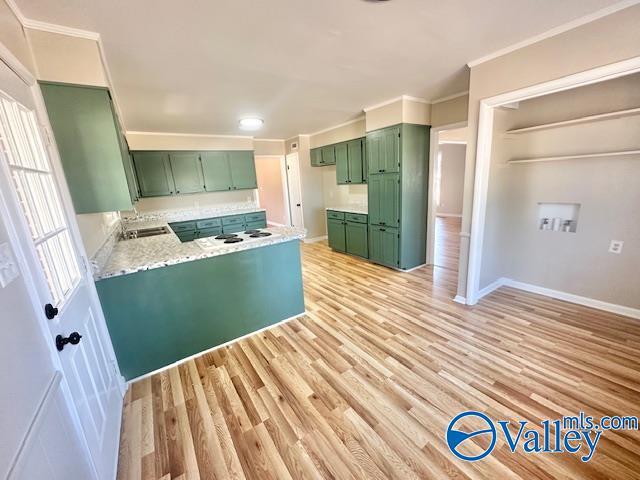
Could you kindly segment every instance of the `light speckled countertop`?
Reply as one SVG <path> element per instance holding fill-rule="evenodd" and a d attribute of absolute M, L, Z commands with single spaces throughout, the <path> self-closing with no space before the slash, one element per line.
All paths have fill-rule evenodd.
<path fill-rule="evenodd" d="M 306 230 L 290 227 L 274 227 L 260 230 L 273 233 L 275 237 L 266 237 L 247 242 L 224 245 L 214 249 L 206 250 L 201 247 L 194 241 L 182 243 L 174 233 L 167 234 L 150 237 L 118 241 L 114 246 L 111 254 L 102 268 L 94 274 L 95 281 L 99 280 L 196 260 L 212 257 L 304 238 L 306 234 Z M 167 225 L 166 221 L 159 225 Z M 159 221 L 155 221 L 157 226 Z"/>
<path fill-rule="evenodd" d="M 361 205 L 341 205 L 339 206 L 331 207 L 327 207 L 326 210 L 330 210 L 351 213 L 368 214 L 368 207 Z"/>

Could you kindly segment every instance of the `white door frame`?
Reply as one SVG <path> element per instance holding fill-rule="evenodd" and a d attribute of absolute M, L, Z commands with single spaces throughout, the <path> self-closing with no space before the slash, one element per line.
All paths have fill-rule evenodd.
<path fill-rule="evenodd" d="M 1 41 L 0 44 L 0 60 L 4 63 L 22 79 L 31 91 L 35 106 L 35 113 L 38 123 L 44 127 L 44 141 L 55 182 L 68 223 L 68 230 L 74 246 L 80 257 L 81 276 L 87 276 L 86 286 L 96 318 L 95 324 L 104 338 L 108 340 L 108 344 L 103 346 L 117 378 L 120 394 L 123 398 L 127 388 L 125 380 L 120 373 L 113 347 L 91 272 L 92 267 L 85 249 L 76 219 L 75 211 L 63 171 L 61 160 L 53 139 L 53 132 L 46 109 L 41 91 L 35 78 Z M 9 204 L 18 205 L 18 200 L 12 185 L 7 184 L 6 192 L 11 198 L 0 202 L 0 212 L 5 220 L 5 224 L 17 260 L 24 278 L 41 333 L 44 337 L 52 364 L 57 371 L 64 372 L 62 362 L 52 340 L 51 331 L 42 314 L 43 306 L 37 293 L 36 281 L 31 273 L 34 268 L 24 250 L 25 245 L 30 245 L 30 238 L 24 236 L 24 228 L 18 228 L 14 223 Z M 90 451 L 71 391 L 64 379 L 61 383 L 61 389 L 75 430 L 88 457 L 91 458 Z M 7 164 L 1 166 L 3 170 L 2 176 L 9 181 Z M 114 472 L 117 468 L 118 454 L 116 450 L 114 458 Z M 24 450 L 25 444 L 23 444 L 17 456 Z M 34 432 L 29 429 L 28 436 Z M 117 429 L 119 436 L 120 428 L 118 424 Z M 25 438 L 26 443 L 31 438 Z"/>
<path fill-rule="evenodd" d="M 478 129 L 471 228 L 466 293 L 466 304 L 471 305 L 476 304 L 480 297 L 480 291 L 479 284 L 482 260 L 482 253 L 491 156 L 493 129 L 494 109 L 502 105 L 526 100 L 604 81 L 635 73 L 640 72 L 640 56 L 630 59 L 570 75 L 564 77 L 484 99 L 480 101 L 480 107 Z"/>
<path fill-rule="evenodd" d="M 428 196 L 427 227 L 427 265 L 433 265 L 435 253 L 435 219 L 436 215 L 435 200 L 435 165 L 439 148 L 439 132 L 467 127 L 467 121 L 463 121 L 445 125 L 430 128 L 430 145 L 428 173 Z"/>
<path fill-rule="evenodd" d="M 287 180 L 287 201 L 289 213 L 289 224 L 293 226 L 293 208 L 291 204 L 290 189 L 291 187 L 289 175 L 289 159 L 295 159 L 295 162 L 297 162 L 297 170 L 298 174 L 295 180 L 298 185 L 298 190 L 300 193 L 300 205 L 302 228 L 304 228 L 304 205 L 302 201 L 301 174 L 300 164 L 300 160 L 298 152 L 293 152 L 285 155 L 285 172 Z"/>

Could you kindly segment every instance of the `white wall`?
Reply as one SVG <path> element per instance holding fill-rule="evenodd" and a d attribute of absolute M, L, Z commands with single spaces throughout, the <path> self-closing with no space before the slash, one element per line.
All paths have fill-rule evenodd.
<path fill-rule="evenodd" d="M 640 115 L 623 118 L 544 130 L 508 137 L 504 135 L 506 129 L 551 122 L 625 108 L 640 107 L 640 74 L 521 102 L 518 110 L 496 109 L 481 275 L 481 288 L 502 277 L 632 308 L 640 308 L 640 287 L 638 275 L 640 264 L 640 155 L 511 165 L 506 163 L 509 159 L 518 158 L 625 150 L 640 150 Z M 581 205 L 576 233 L 540 231 L 538 227 L 538 202 L 577 203 Z M 625 244 L 621 254 L 608 253 L 610 240 L 623 240 Z"/>
<path fill-rule="evenodd" d="M 465 154 L 466 148 L 465 144 L 447 144 L 439 144 L 439 153 L 441 156 L 441 171 L 440 202 L 436 209 L 436 214 L 462 215 L 464 183 Z"/>
<path fill-rule="evenodd" d="M 258 188 L 259 206 L 265 208 L 267 213 L 267 221 L 283 225 L 288 225 L 288 206 L 286 203 L 286 192 L 285 194 L 286 180 L 282 174 L 282 166 L 284 163 L 284 156 L 264 156 L 256 155 L 255 160 Z"/>

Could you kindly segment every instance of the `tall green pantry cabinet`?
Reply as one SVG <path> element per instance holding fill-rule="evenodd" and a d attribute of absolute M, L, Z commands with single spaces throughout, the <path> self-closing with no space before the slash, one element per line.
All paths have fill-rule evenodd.
<path fill-rule="evenodd" d="M 426 263 L 426 245 L 428 176 L 429 126 L 404 123 L 366 133 L 366 150 L 368 182 L 369 259 L 377 263 L 404 270 L 412 269 Z"/>

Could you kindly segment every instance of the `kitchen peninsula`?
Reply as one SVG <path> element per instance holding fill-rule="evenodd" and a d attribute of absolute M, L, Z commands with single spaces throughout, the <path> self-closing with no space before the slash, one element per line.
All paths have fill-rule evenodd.
<path fill-rule="evenodd" d="M 259 208 L 229 212 L 194 212 L 189 215 L 148 217 L 124 222 L 123 236 L 115 242 L 104 262 L 95 273 L 96 285 L 122 374 L 128 380 L 142 376 L 188 357 L 304 313 L 299 241 L 305 234 L 304 230 L 287 227 L 261 228 L 262 237 L 240 231 L 260 214 Z M 210 232 L 213 224 L 221 224 L 220 234 L 226 222 L 234 232 L 222 236 L 234 236 L 234 244 L 211 236 L 186 241 L 179 230 L 185 225 L 204 225 L 203 232 Z M 152 236 L 129 239 L 131 232 L 162 231 Z M 245 217 L 249 222 L 237 224 Z"/>

